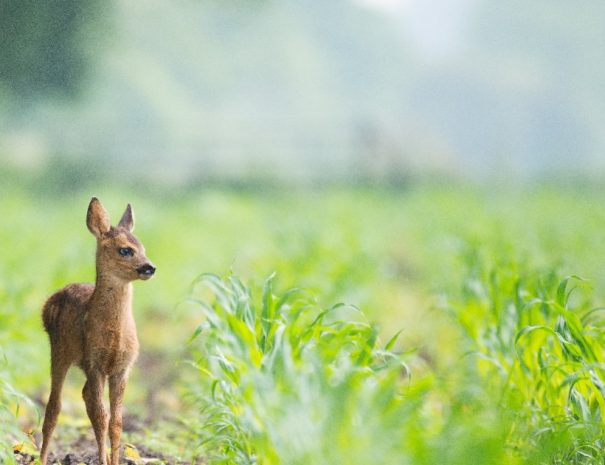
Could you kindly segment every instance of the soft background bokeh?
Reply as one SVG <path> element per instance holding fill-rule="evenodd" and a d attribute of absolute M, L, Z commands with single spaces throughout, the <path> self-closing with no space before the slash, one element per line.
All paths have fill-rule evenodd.
<path fill-rule="evenodd" d="M 197 184 L 215 179 L 240 181 L 255 178 L 301 182 L 334 180 L 401 181 L 409 176 L 439 174 L 469 177 L 523 177 L 568 173 L 593 175 L 603 170 L 605 77 L 603 25 L 605 6 L 597 0 L 576 4 L 564 1 L 492 2 L 473 0 L 330 0 L 274 1 L 268 0 L 134 1 L 89 1 L 40 6 L 33 2 L 4 3 L 0 23 L 3 32 L 0 59 L 0 124 L 2 160 L 10 167 L 32 170 L 60 162 L 92 168 L 89 177 L 106 173 L 128 182 L 141 178 L 157 182 Z"/>
<path fill-rule="evenodd" d="M 185 459 L 198 454 L 196 428 L 189 424 L 199 412 L 182 400 L 199 381 L 186 361 L 192 356 L 188 340 L 202 319 L 200 310 L 184 303 L 195 278 L 205 272 L 238 276 L 256 290 L 275 271 L 277 288 L 304 287 L 324 308 L 341 301 L 359 306 L 385 339 L 404 328 L 398 343 L 421 386 L 431 386 L 421 420 L 423 435 L 406 434 L 410 463 L 464 463 L 476 444 L 483 444 L 476 463 L 501 463 L 510 453 L 500 447 L 505 435 L 491 419 L 490 384 L 477 374 L 474 395 L 461 390 L 460 377 L 472 372 L 463 326 L 451 320 L 451 302 L 466 301 L 468 289 L 481 289 L 480 278 L 491 269 L 531 281 L 577 274 L 590 279 L 595 301 L 605 300 L 605 220 L 602 181 L 605 170 L 605 6 L 604 2 L 448 0 L 233 0 L 125 1 L 73 0 L 62 2 L 0 2 L 0 356 L 0 380 L 33 399 L 33 406 L 20 399 L 19 427 L 39 430 L 38 417 L 48 394 L 48 344 L 38 314 L 46 296 L 71 281 L 94 281 L 94 242 L 83 221 L 91 195 L 101 198 L 115 223 L 128 201 L 134 205 L 137 233 L 159 270 L 153 281 L 135 284 L 135 312 L 143 350 L 126 395 L 132 439 Z M 59 435 L 91 435 L 80 396 L 83 376 L 73 369 L 68 380 Z M 14 394 L 0 390 L 0 407 L 14 404 Z M 482 413 L 467 417 L 469 407 Z M 460 447 L 447 453 L 452 440 Z"/>

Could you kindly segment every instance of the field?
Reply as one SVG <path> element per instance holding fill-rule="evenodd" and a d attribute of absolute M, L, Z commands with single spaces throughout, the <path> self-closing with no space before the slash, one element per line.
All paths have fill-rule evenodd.
<path fill-rule="evenodd" d="M 353 187 L 238 189 L 234 188 L 166 189 L 111 187 L 54 192 L 5 179 L 0 191 L 0 353 L 0 461 L 11 464 L 14 447 L 35 457 L 44 403 L 49 391 L 48 343 L 38 314 L 46 296 L 69 282 L 94 281 L 94 241 L 84 224 L 90 194 L 99 196 L 116 222 L 128 201 L 134 205 L 137 233 L 159 270 L 153 281 L 135 283 L 135 313 L 141 342 L 141 355 L 127 389 L 125 438 L 130 456 L 155 457 L 168 463 L 256 464 L 598 464 L 605 460 L 602 444 L 605 408 L 604 318 L 600 306 L 605 300 L 605 229 L 604 196 L 597 187 L 570 183 L 500 188 L 427 182 L 400 189 Z M 68 377 L 54 451 L 63 458 L 74 443 L 87 444 L 93 438 L 80 395 L 84 377 L 74 368 Z M 89 450 L 73 452 L 85 457 Z"/>

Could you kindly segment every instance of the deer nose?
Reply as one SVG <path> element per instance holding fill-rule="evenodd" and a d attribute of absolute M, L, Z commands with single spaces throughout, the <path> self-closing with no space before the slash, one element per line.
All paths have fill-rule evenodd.
<path fill-rule="evenodd" d="M 144 275 L 151 276 L 155 273 L 156 269 L 153 265 L 149 264 L 146 264 L 136 269 L 138 274 Z"/>

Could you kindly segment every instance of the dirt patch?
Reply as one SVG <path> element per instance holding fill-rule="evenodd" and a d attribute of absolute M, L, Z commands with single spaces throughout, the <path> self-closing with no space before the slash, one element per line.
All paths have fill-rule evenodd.
<path fill-rule="evenodd" d="M 48 464 L 73 465 L 98 465 L 97 450 L 96 443 L 92 440 L 83 437 L 66 447 L 55 445 L 52 449 L 64 451 L 57 454 L 50 452 Z M 129 445 L 122 445 L 121 463 L 131 465 L 189 465 L 191 462 L 182 461 L 154 451 L 143 445 L 127 444 Z M 15 457 L 19 465 L 31 465 L 39 457 L 25 453 L 16 453 Z M 125 456 L 125 449 L 129 449 L 130 458 Z"/>
<path fill-rule="evenodd" d="M 132 416 L 125 416 L 123 432 L 127 435 L 122 439 L 120 464 L 137 465 L 189 465 L 193 463 L 199 465 L 206 462 L 202 460 L 185 460 L 173 457 L 163 452 L 159 452 L 144 444 L 146 435 L 145 436 L 144 424 L 139 418 Z M 51 444 L 48 465 L 98 465 L 97 446 L 91 429 L 64 428 L 63 434 L 55 435 Z M 33 445 L 24 448 L 19 451 L 15 450 L 15 457 L 19 465 L 30 465 L 35 463 L 40 455 Z M 41 442 L 41 435 L 37 434 L 31 439 L 40 446 Z"/>
<path fill-rule="evenodd" d="M 97 451 L 96 442 L 85 439 L 74 443 L 68 448 L 69 452 L 65 453 L 62 452 L 57 454 L 53 453 L 49 454 L 49 464 L 72 465 L 98 465 Z M 143 445 L 122 446 L 121 463 L 132 465 L 181 465 L 190 464 L 190 462 L 181 461 L 154 451 Z M 35 462 L 38 457 L 25 453 L 16 453 L 15 457 L 19 465 L 29 465 Z M 124 448 L 127 447 L 139 457 L 128 458 L 124 456 Z"/>

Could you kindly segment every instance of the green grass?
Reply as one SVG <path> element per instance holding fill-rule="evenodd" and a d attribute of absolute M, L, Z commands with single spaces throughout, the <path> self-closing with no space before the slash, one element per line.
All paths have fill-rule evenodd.
<path fill-rule="evenodd" d="M 0 352 L 0 356 L 2 360 L 0 367 L 0 462 L 9 464 L 13 462 L 13 446 L 20 441 L 27 441 L 27 435 L 20 431 L 17 425 L 17 417 L 19 413 L 19 406 L 23 403 L 31 402 L 21 393 L 15 389 L 8 380 L 8 376 L 6 368 L 7 361 L 3 353 Z"/>
<path fill-rule="evenodd" d="M 553 274 L 544 277 L 512 271 L 520 265 L 499 266 L 482 277 L 473 259 L 473 269 L 456 303 L 448 307 L 453 322 L 464 331 L 467 354 L 456 363 L 455 370 L 414 380 L 405 359 L 414 364 L 414 354 L 401 355 L 392 351 L 399 332 L 385 344 L 379 343 L 378 332 L 357 309 L 339 304 L 323 310 L 310 296 L 296 289 L 275 296 L 270 277 L 257 295 L 237 279 L 205 275 L 197 281 L 190 302 L 199 309 L 204 321 L 191 336 L 199 379 L 187 390 L 198 413 L 189 424 L 199 452 L 213 464 L 364 464 L 372 461 L 383 464 L 486 463 L 602 464 L 601 443 L 605 397 L 602 330 L 597 317 L 602 309 L 592 309 L 586 300 L 572 308 L 570 298 L 581 278 L 567 277 L 555 286 Z"/>
<path fill-rule="evenodd" d="M 192 302 L 198 306 L 204 320 L 194 334 L 192 341 L 199 378 L 189 391 L 201 413 L 190 425 L 198 435 L 201 452 L 213 463 L 320 464 L 337 463 L 362 464 L 373 460 L 382 463 L 393 463 L 403 439 L 401 419 L 414 404 L 403 399 L 409 389 L 408 370 L 398 354 L 391 352 L 397 333 L 385 345 L 379 342 L 377 329 L 366 321 L 358 309 L 340 304 L 323 310 L 304 292 L 295 288 L 279 296 L 273 294 L 273 278 L 267 280 L 257 297 L 236 278 L 221 279 L 213 275 L 204 275 L 196 283 L 194 296 L 200 293 L 199 286 L 212 292 L 212 303 L 192 297 Z"/>
<path fill-rule="evenodd" d="M 507 444 L 521 456 L 548 451 L 547 463 L 586 464 L 602 463 L 603 455 L 600 446 L 604 431 L 605 397 L 605 374 L 602 308 L 595 308 L 586 292 L 588 285 L 581 277 L 570 276 L 558 281 L 554 273 L 544 274 L 505 259 L 496 263 L 486 263 L 474 255 L 469 261 L 468 278 L 456 301 L 449 306 L 453 319 L 464 329 L 470 357 L 474 358 L 483 384 L 487 385 L 497 401 L 498 408 L 512 420 Z"/>
<path fill-rule="evenodd" d="M 604 240 L 605 217 L 597 207 L 605 198 L 597 188 L 550 186 L 497 191 L 479 188 L 427 185 L 400 191 L 360 188 L 332 188 L 314 191 L 276 190 L 261 192 L 212 189 L 174 193 L 101 186 L 63 198 L 13 185 L 0 189 L 3 226 L 0 237 L 0 345 L 7 361 L 0 362 L 0 454 L 17 441 L 18 430 L 39 429 L 39 411 L 19 395 L 44 401 L 48 393 L 48 345 L 38 315 L 45 297 L 68 282 L 93 280 L 94 242 L 83 222 L 90 195 L 99 196 L 115 220 L 129 201 L 135 206 L 136 232 L 159 271 L 153 281 L 135 284 L 135 311 L 143 352 L 127 389 L 126 410 L 143 418 L 154 408 L 156 423 L 148 423 L 156 448 L 165 437 L 165 449 L 185 458 L 206 454 L 213 463 L 304 464 L 308 463 L 513 464 L 602 464 L 604 385 L 602 310 L 593 310 L 605 302 Z M 80 395 L 82 379 L 75 371 L 67 380 L 61 428 L 73 421 L 87 423 Z M 576 274 L 588 279 L 564 278 Z"/>

